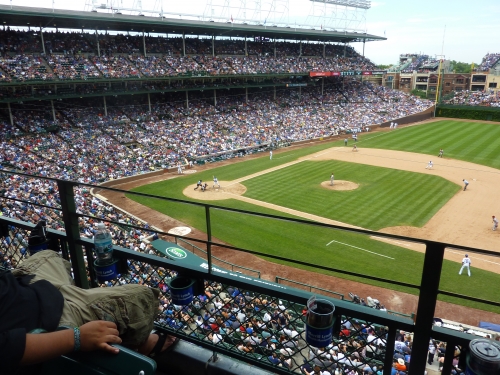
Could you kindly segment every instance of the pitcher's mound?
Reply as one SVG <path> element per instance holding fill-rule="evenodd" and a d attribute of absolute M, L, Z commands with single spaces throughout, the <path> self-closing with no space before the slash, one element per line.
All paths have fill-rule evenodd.
<path fill-rule="evenodd" d="M 329 180 L 321 183 L 321 187 L 331 190 L 353 190 L 358 188 L 359 184 L 349 181 L 340 180 L 336 180 L 334 181 L 334 185 L 332 186 Z"/>
<path fill-rule="evenodd" d="M 196 188 L 196 184 L 190 185 L 183 190 L 183 194 L 187 197 L 195 199 L 204 200 L 216 200 L 231 199 L 233 195 L 241 195 L 246 192 L 246 188 L 244 185 L 227 181 L 219 181 L 220 187 L 213 187 L 213 181 L 207 181 L 208 186 L 206 191 L 201 191 L 201 187 L 196 190 L 193 189 Z"/>

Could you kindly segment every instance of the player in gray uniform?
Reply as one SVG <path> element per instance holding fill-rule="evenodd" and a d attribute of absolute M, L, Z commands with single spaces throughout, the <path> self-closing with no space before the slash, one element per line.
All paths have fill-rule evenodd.
<path fill-rule="evenodd" d="M 215 188 L 215 186 L 219 187 L 220 189 L 220 183 L 219 185 L 218 180 L 216 176 L 213 176 L 213 180 L 214 184 L 213 183 L 213 188 Z"/>
<path fill-rule="evenodd" d="M 334 184 L 334 176 L 333 171 L 330 178 L 330 185 L 333 186 Z"/>
<path fill-rule="evenodd" d="M 495 231 L 497 230 L 499 221 L 498 220 L 496 217 L 496 216 L 493 215 L 492 218 L 493 223 L 493 227 L 492 230 Z"/>
<path fill-rule="evenodd" d="M 465 254 L 465 256 L 462 261 L 462 266 L 459 272 L 459 274 L 460 276 L 464 268 L 467 268 L 468 275 L 469 277 L 471 276 L 470 269 L 471 261 L 467 254 Z"/>

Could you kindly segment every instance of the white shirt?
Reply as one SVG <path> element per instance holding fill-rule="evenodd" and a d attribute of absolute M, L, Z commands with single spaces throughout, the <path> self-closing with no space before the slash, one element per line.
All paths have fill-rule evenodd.
<path fill-rule="evenodd" d="M 464 257 L 462 261 L 462 263 L 463 265 L 468 267 L 469 265 L 470 267 L 471 262 L 470 258 L 466 257 Z"/>

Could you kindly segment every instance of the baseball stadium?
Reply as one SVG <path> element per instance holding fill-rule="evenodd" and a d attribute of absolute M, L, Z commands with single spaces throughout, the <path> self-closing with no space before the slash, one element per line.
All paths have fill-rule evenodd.
<path fill-rule="evenodd" d="M 497 374 L 500 370 L 500 310 L 498 232 L 500 169 L 500 101 L 495 79 L 500 73 L 500 53 L 489 53 L 468 73 L 455 74 L 448 61 L 421 54 L 401 54 L 399 63 L 383 70 L 364 55 L 365 43 L 383 43 L 387 38 L 349 29 L 259 23 L 231 18 L 183 19 L 133 14 L 136 10 L 92 2 L 91 12 L 0 5 L 0 103 L 0 289 L 35 290 L 28 299 L 37 317 L 22 318 L 24 304 L 2 290 L 0 344 L 5 373 L 106 374 L 296 374 L 345 375 Z M 89 341 L 98 322 L 112 324 L 113 332 L 98 345 Z M 129 302 L 149 316 L 140 340 Z M 64 283 L 52 281 L 58 271 L 40 271 L 48 258 L 63 265 Z M 370 9 L 370 1 L 333 1 L 355 13 Z M 496 361 L 474 352 L 477 344 L 498 352 Z M 99 235 L 110 239 L 106 260 L 100 250 Z M 37 294 L 42 283 L 51 284 L 51 293 Z M 131 290 L 137 290 L 142 302 L 131 302 Z"/>

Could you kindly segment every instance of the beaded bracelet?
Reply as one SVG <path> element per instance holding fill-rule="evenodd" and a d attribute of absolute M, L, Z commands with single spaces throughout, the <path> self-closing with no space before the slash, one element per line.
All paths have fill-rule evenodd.
<path fill-rule="evenodd" d="M 80 337 L 80 331 L 79 327 L 75 327 L 74 330 L 74 351 L 79 351 L 81 346 Z"/>

